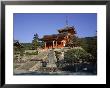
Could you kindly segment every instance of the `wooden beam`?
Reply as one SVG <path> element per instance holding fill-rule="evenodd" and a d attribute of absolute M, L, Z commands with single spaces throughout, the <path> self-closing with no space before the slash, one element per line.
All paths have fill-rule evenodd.
<path fill-rule="evenodd" d="M 46 48 L 46 41 L 45 43 L 45 50 Z"/>

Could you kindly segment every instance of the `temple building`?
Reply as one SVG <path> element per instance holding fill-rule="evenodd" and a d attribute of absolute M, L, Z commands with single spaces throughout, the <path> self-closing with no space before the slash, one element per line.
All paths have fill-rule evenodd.
<path fill-rule="evenodd" d="M 58 30 L 58 34 L 46 35 L 42 36 L 44 37 L 40 39 L 45 42 L 45 46 L 44 49 L 48 49 L 57 48 L 63 48 L 69 43 L 71 36 L 75 35 L 76 33 L 75 28 L 73 26 L 71 27 L 66 26 L 65 28 Z"/>

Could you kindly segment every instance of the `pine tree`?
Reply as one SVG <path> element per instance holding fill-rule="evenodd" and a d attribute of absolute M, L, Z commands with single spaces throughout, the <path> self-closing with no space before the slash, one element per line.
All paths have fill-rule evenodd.
<path fill-rule="evenodd" d="M 35 33 L 32 41 L 32 49 L 37 50 L 39 43 L 38 45 L 39 40 L 37 32 L 36 35 Z"/>

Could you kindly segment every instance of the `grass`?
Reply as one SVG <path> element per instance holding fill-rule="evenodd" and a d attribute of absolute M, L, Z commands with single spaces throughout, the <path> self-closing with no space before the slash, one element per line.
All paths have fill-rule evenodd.
<path fill-rule="evenodd" d="M 38 51 L 34 52 L 26 52 L 26 55 L 38 55 Z"/>

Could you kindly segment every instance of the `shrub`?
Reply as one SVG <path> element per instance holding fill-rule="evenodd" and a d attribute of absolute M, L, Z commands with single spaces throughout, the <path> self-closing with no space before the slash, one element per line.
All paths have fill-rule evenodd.
<path fill-rule="evenodd" d="M 83 49 L 77 49 L 79 48 L 75 49 L 71 49 L 64 53 L 64 60 L 69 63 L 75 63 L 81 61 L 79 60 L 84 61 L 89 61 L 87 60 L 91 59 L 92 55 L 88 53 Z"/>

